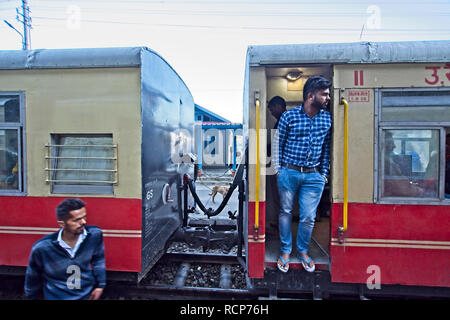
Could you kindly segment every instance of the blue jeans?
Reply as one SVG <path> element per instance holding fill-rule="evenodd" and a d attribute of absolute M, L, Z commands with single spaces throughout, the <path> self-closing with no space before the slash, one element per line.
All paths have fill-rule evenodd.
<path fill-rule="evenodd" d="M 279 228 L 281 244 L 281 253 L 286 253 L 291 254 L 292 250 L 292 214 L 295 196 L 298 194 L 299 208 L 299 223 L 297 235 L 297 249 L 298 253 L 307 253 L 310 242 L 316 214 L 316 210 L 321 198 L 325 183 L 324 177 L 318 172 L 306 173 L 302 173 L 296 170 L 282 167 L 277 179 L 280 201 Z"/>

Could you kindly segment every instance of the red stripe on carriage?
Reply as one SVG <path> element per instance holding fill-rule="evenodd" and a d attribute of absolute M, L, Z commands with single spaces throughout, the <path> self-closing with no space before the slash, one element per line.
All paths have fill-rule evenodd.
<path fill-rule="evenodd" d="M 381 284 L 394 284 L 450 287 L 450 257 L 447 243 L 450 243 L 449 224 L 450 206 L 424 205 L 374 204 L 350 203 L 348 207 L 348 228 L 344 235 L 344 240 L 348 239 L 346 246 L 339 243 L 338 227 L 342 225 L 342 204 L 333 204 L 332 209 L 330 257 L 333 282 L 359 283 L 365 283 L 375 286 L 375 282 L 379 280 Z"/>
<path fill-rule="evenodd" d="M 0 265 L 19 266 L 27 266 L 32 244 L 46 235 L 42 233 L 51 233 L 53 228 L 59 228 L 56 221 L 55 208 L 64 198 L 60 197 L 34 197 L 0 196 L 0 208 L 2 208 L 0 218 L 0 226 L 7 227 L 26 227 L 26 232 L 17 228 L 0 232 Z M 97 225 L 103 230 L 141 231 L 142 207 L 141 199 L 96 198 L 80 197 L 86 204 L 88 225 Z M 137 272 L 141 271 L 141 237 L 106 236 L 104 231 L 105 258 L 107 270 Z M 49 230 L 33 230 L 33 228 L 49 228 Z"/>

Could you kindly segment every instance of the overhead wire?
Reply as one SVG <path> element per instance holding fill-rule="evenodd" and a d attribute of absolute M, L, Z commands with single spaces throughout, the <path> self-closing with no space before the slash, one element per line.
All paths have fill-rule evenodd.
<path fill-rule="evenodd" d="M 135 14 L 139 16 L 148 15 L 195 16 L 252 17 L 256 16 L 267 17 L 323 17 L 327 18 L 368 17 L 366 12 L 343 11 L 323 12 L 299 11 L 298 12 L 248 11 L 204 10 L 197 10 L 177 9 L 173 10 L 163 9 L 150 9 L 143 7 L 133 8 L 132 3 L 140 3 L 164 5 L 205 3 L 212 4 L 229 4 L 229 1 L 145 1 L 130 0 L 126 2 L 130 9 L 116 8 L 111 6 L 103 7 L 82 7 L 82 13 L 112 13 L 117 12 Z M 240 30 L 273 31 L 309 31 L 338 33 L 359 32 L 362 28 L 333 27 L 323 26 L 319 27 L 311 26 L 301 26 L 253 25 L 225 24 L 221 25 L 204 23 L 157 23 L 138 21 L 127 21 L 128 17 L 124 19 L 117 16 L 117 20 L 107 19 L 89 19 L 82 16 L 79 21 L 85 23 L 93 23 L 119 25 L 136 25 L 146 27 L 191 28 L 218 30 Z M 405 33 L 413 32 L 426 33 L 437 33 L 450 32 L 450 28 L 438 28 L 419 29 L 415 28 L 389 28 L 371 29 L 371 32 L 380 33 L 386 32 Z M 68 8 L 68 6 L 50 6 L 42 5 L 42 2 L 61 4 L 61 0 L 43 0 L 34 5 L 31 9 L 39 14 L 42 10 L 47 13 L 60 11 Z M 34 25 L 40 27 L 52 27 L 51 21 L 67 21 L 67 18 L 56 17 L 41 15 L 33 15 Z M 122 3 L 121 1 L 108 1 L 94 0 L 86 1 L 80 0 L 79 2 L 91 5 L 102 4 L 107 2 Z M 450 12 L 444 11 L 427 11 L 428 16 L 450 16 Z M 290 2 L 263 1 L 262 4 L 286 4 L 293 5 L 298 3 Z M 407 17 L 420 16 L 423 20 L 425 12 L 408 13 Z M 255 1 L 230 1 L 234 4 L 255 4 Z M 389 16 L 397 13 L 385 12 L 382 16 Z M 385 1 L 390 4 L 400 2 L 392 1 Z M 315 3 L 322 4 L 327 1 L 319 1 Z M 259 9 L 263 7 L 260 1 Z M 69 6 L 74 2 L 67 2 Z M 409 1 L 410 5 L 415 1 Z M 334 1 L 327 2 L 334 3 Z"/>
<path fill-rule="evenodd" d="M 80 22 L 92 23 L 133 25 L 165 27 L 191 28 L 212 29 L 224 29 L 247 30 L 258 30 L 265 31 L 263 30 L 284 31 L 315 31 L 338 32 L 351 32 L 360 31 L 360 28 L 350 28 L 328 27 L 294 27 L 272 26 L 241 26 L 231 25 L 227 26 L 225 25 L 219 26 L 215 25 L 185 24 L 158 23 L 138 22 L 116 21 L 106 20 L 80 19 Z M 371 31 L 380 33 L 383 32 L 450 32 L 450 28 L 421 29 L 399 28 L 383 28 L 381 29 L 372 29 Z M 55 21 L 68 21 L 64 18 L 62 18 L 35 16 L 34 19 L 52 20 Z"/>
<path fill-rule="evenodd" d="M 122 14 L 125 13 L 161 15 L 191 15 L 195 16 L 200 15 L 231 16 L 278 16 L 282 17 L 286 16 L 313 17 L 343 17 L 366 16 L 368 12 L 357 10 L 359 11 L 350 11 L 345 9 L 335 10 L 331 12 L 320 12 L 308 10 L 308 8 L 304 8 L 300 11 L 273 11 L 272 9 L 266 10 L 267 8 L 260 7 L 257 11 L 253 10 L 249 11 L 236 10 L 232 10 L 178 9 L 173 8 L 167 9 L 158 9 L 152 8 L 127 6 L 128 8 L 111 7 L 85 6 L 74 5 L 77 6 L 85 12 L 111 13 L 118 12 Z M 450 15 L 450 11 L 442 11 L 441 7 L 436 11 L 422 10 L 415 12 L 401 11 L 403 12 L 383 12 L 383 16 L 397 15 L 401 14 L 411 16 L 418 16 L 423 17 L 424 13 L 428 13 L 434 15 L 441 15 L 446 16 Z M 39 10 L 54 11 L 65 10 L 70 6 L 55 6 L 53 5 L 49 6 L 38 4 L 33 7 Z"/>
<path fill-rule="evenodd" d="M 199 4 L 222 5 L 253 5 L 257 6 L 268 5 L 295 5 L 304 7 L 306 6 L 310 7 L 314 5 L 333 4 L 340 6 L 346 4 L 355 5 L 355 0 L 343 0 L 339 1 L 331 0 L 317 0 L 313 2 L 309 0 L 276 1 L 264 0 L 249 0 L 251 1 L 233 0 L 220 1 L 210 0 L 168 0 L 164 1 L 160 0 L 127 0 L 126 4 L 157 4 L 161 5 L 184 4 Z M 437 5 L 448 4 L 448 0 L 434 0 L 425 2 L 422 0 L 377 0 L 376 3 L 366 0 L 364 4 L 387 4 L 391 5 L 402 4 L 407 5 L 416 4 Z M 124 0 L 79 0 L 76 2 L 101 3 L 124 3 Z M 40 0 L 40 2 L 56 2 L 61 3 L 61 0 Z M 71 4 L 74 3 L 70 1 L 65 1 Z"/>

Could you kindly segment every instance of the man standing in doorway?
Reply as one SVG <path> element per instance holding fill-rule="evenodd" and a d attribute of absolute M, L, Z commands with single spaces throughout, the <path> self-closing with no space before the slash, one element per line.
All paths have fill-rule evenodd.
<path fill-rule="evenodd" d="M 303 91 L 303 105 L 287 111 L 281 116 L 278 126 L 278 141 L 279 155 L 274 157 L 280 200 L 279 226 L 281 245 L 281 253 L 277 265 L 282 272 L 288 272 L 290 257 L 292 250 L 292 214 L 295 196 L 298 195 L 299 207 L 299 223 L 296 241 L 298 254 L 305 270 L 312 273 L 315 269 L 315 265 L 308 253 L 308 248 L 311 238 L 316 212 L 330 169 L 330 147 L 332 118 L 330 113 L 324 109 L 329 105 L 331 82 L 320 76 L 313 76 L 306 81 Z"/>
<path fill-rule="evenodd" d="M 87 213 L 83 200 L 70 198 L 62 201 L 56 208 L 57 223 L 61 226 L 60 230 L 41 239 L 34 244 L 31 252 L 25 280 L 25 294 L 28 299 L 37 299 L 43 294 L 45 299 L 52 300 L 73 300 L 84 299 L 95 300 L 99 299 L 106 284 L 106 275 L 103 239 L 100 228 L 86 225 Z"/>

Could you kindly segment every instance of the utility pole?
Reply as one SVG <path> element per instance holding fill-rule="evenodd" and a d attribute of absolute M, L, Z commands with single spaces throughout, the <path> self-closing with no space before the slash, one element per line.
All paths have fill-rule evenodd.
<path fill-rule="evenodd" d="M 17 20 L 23 24 L 23 44 L 22 49 L 25 50 L 30 50 L 31 48 L 31 36 L 30 29 L 32 28 L 31 25 L 30 10 L 28 4 L 28 0 L 22 0 L 22 12 L 24 13 L 20 13 L 18 8 L 16 8 L 17 16 Z M 23 20 L 20 19 L 21 16 Z"/>
<path fill-rule="evenodd" d="M 4 20 L 4 21 L 9 27 L 15 31 L 21 36 L 22 40 L 22 44 L 24 44 L 24 38 L 21 32 L 19 31 L 12 25 L 6 20 Z"/>

